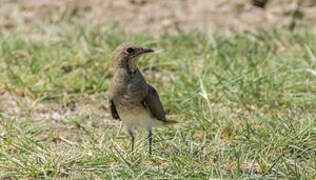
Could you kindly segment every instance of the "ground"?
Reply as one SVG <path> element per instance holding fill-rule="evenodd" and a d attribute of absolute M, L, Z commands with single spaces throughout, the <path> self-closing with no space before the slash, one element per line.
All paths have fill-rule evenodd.
<path fill-rule="evenodd" d="M 91 178 L 98 179 L 111 178 L 115 179 L 174 178 L 269 178 L 316 179 L 315 163 L 316 67 L 315 1 L 306 1 L 300 8 L 303 15 L 294 30 L 289 29 L 297 3 L 293 1 L 272 2 L 263 10 L 252 6 L 246 1 L 177 1 L 46 1 L 11 1 L 0 1 L 0 178 Z M 108 91 L 113 73 L 112 52 L 120 43 L 133 43 L 155 49 L 155 54 L 147 55 L 142 58 L 139 66 L 146 78 L 158 91 L 170 119 L 179 120 L 179 125 L 154 129 L 153 156 L 148 156 L 146 134 L 140 131 L 136 137 L 136 150 L 132 153 L 129 139 L 120 121 L 113 120 L 109 115 Z"/>

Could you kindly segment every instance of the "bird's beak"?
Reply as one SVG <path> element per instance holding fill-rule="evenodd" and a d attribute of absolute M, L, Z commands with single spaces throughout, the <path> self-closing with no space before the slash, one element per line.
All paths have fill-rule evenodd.
<path fill-rule="evenodd" d="M 143 48 L 143 53 L 149 53 L 154 52 L 154 50 L 149 48 Z"/>

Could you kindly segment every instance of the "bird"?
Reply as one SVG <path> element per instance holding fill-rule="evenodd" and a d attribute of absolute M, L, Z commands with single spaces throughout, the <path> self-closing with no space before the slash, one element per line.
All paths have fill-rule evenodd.
<path fill-rule="evenodd" d="M 112 117 L 117 120 L 121 120 L 126 127 L 132 144 L 132 153 L 134 150 L 134 144 L 135 138 L 134 134 L 136 129 L 144 129 L 148 130 L 148 149 L 150 156 L 152 153 L 152 127 L 157 126 L 163 126 L 178 123 L 174 120 L 167 120 L 166 115 L 158 94 L 155 88 L 146 82 L 144 77 L 138 67 L 138 61 L 141 55 L 154 52 L 152 48 L 147 48 L 136 45 L 129 45 L 123 44 L 116 48 L 113 53 L 113 58 L 114 72 L 109 92 L 109 104 Z"/>

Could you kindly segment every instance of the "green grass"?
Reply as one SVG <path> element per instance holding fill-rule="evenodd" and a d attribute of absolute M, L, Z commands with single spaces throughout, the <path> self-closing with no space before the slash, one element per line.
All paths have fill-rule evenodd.
<path fill-rule="evenodd" d="M 248 178 L 266 178 L 316 179 L 316 133 L 315 129 L 316 111 L 316 35 L 306 30 L 295 32 L 284 30 L 259 31 L 255 33 L 247 32 L 228 37 L 197 32 L 185 33 L 180 31 L 174 35 L 165 35 L 156 40 L 151 34 L 125 34 L 114 27 L 109 31 L 103 33 L 84 26 L 58 35 L 56 39 L 45 38 L 35 41 L 27 36 L 14 31 L 8 36 L 0 35 L 0 90 L 9 91 L 20 113 L 13 113 L 5 106 L 0 106 L 0 177 L 27 178 L 96 178 L 105 179 L 189 178 L 204 179 L 214 177 L 229 179 Z M 143 56 L 139 66 L 148 82 L 155 86 L 159 93 L 166 110 L 170 110 L 169 117 L 180 122 L 176 127 L 156 128 L 154 132 L 153 155 L 149 157 L 147 150 L 146 133 L 138 133 L 135 153 L 131 153 L 129 139 L 119 122 L 112 122 L 108 113 L 107 95 L 113 71 L 111 55 L 116 46 L 122 43 L 131 43 L 154 48 L 157 54 Z M 40 105 L 56 106 L 60 109 L 68 109 L 71 103 L 87 103 L 99 110 L 64 118 L 37 118 L 40 113 L 36 107 Z M 53 107 L 49 113 L 54 113 Z"/>

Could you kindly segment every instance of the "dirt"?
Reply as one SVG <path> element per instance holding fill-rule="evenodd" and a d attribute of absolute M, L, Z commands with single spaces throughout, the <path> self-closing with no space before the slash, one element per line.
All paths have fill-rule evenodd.
<path fill-rule="evenodd" d="M 291 24 L 293 13 L 298 5 L 298 0 L 269 1 L 265 9 L 259 8 L 252 5 L 249 0 L 236 0 L 232 1 L 226 0 L 198 0 L 160 0 L 111 0 L 107 1 L 101 0 L 58 0 L 54 1 L 48 0 L 5 0 L 0 5 L 0 28 L 8 30 L 18 25 L 23 25 L 25 28 L 34 24 L 39 24 L 50 23 L 62 27 L 69 25 L 84 23 L 105 31 L 113 23 L 118 22 L 123 30 L 127 32 L 138 32 L 146 31 L 157 34 L 175 31 L 176 28 L 186 31 L 198 29 L 203 31 L 218 32 L 222 34 L 231 34 L 232 32 L 251 31 L 261 28 L 266 29 L 272 28 L 287 27 Z M 300 9 L 304 15 L 298 26 L 307 25 L 315 29 L 316 19 L 316 3 L 311 0 L 305 0 Z"/>

